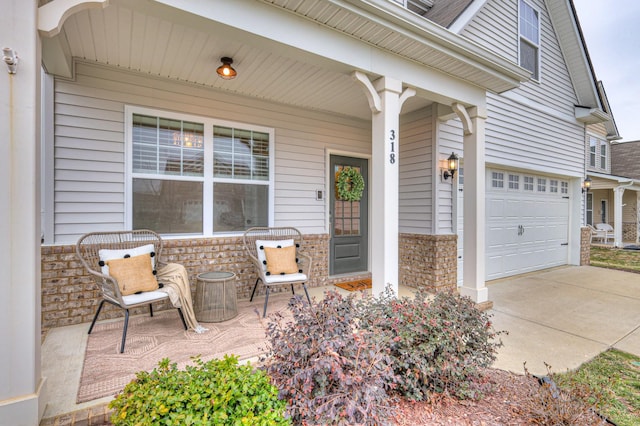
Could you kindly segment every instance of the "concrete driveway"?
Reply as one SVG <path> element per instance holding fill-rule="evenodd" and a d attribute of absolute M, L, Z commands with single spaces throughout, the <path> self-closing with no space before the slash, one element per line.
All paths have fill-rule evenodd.
<path fill-rule="evenodd" d="M 500 350 L 494 367 L 522 374 L 525 360 L 528 371 L 534 374 L 547 373 L 545 363 L 550 364 L 554 373 L 573 369 L 611 347 L 640 356 L 640 274 L 631 273 L 586 266 L 557 268 L 487 283 L 489 291 L 489 298 L 494 302 L 492 319 L 496 330 L 507 330 L 510 334 L 501 336 L 504 345 Z"/>

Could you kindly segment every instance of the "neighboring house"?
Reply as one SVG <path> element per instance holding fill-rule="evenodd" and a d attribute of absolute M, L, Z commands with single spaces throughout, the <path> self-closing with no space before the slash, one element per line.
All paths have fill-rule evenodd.
<path fill-rule="evenodd" d="M 638 213 L 640 210 L 640 141 L 627 141 L 629 142 L 615 143 L 611 144 L 611 173 L 616 176 L 621 176 L 633 181 L 633 185 L 624 192 L 622 199 L 622 231 L 623 229 L 622 241 L 640 242 L 640 217 Z"/>
<path fill-rule="evenodd" d="M 297 1 L 269 0 L 202 1 L 194 0 L 53 0 L 39 3 L 9 0 L 0 19 L 0 41 L 20 55 L 16 74 L 2 74 L 0 138 L 11 141 L 1 155 L 3 205 L 12 207 L 1 223 L 8 236 L 2 243 L 4 280 L 10 288 L 0 305 L 4 340 L 0 378 L 0 418 L 16 420 L 15 424 L 33 424 L 43 405 L 39 358 L 40 328 L 84 321 L 92 316 L 95 290 L 84 279 L 73 254 L 73 243 L 85 232 L 148 226 L 162 232 L 173 255 L 194 271 L 222 265 L 237 272 L 239 293 L 247 295 L 252 275 L 241 253 L 240 234 L 253 225 L 294 226 L 303 231 L 315 258 L 312 285 L 328 284 L 346 275 L 372 274 L 374 293 L 399 283 L 432 289 L 455 287 L 478 303 L 489 303 L 487 280 L 580 261 L 585 146 L 588 130 L 610 122 L 570 0 Z M 335 200 L 335 173 L 347 165 L 359 168 L 367 182 L 362 201 L 351 203 Z M 215 75 L 223 57 L 231 57 L 238 77 L 228 81 Z M 461 160 L 455 179 L 445 177 L 446 159 L 454 152 Z"/>
<path fill-rule="evenodd" d="M 613 246 L 620 247 L 629 242 L 637 243 L 639 236 L 638 207 L 640 203 L 640 170 L 636 162 L 640 157 L 640 152 L 633 150 L 633 144 L 615 142 L 621 138 L 617 130 L 603 86 L 599 83 L 599 89 L 605 111 L 610 115 L 611 119 L 601 123 L 589 125 L 587 129 L 586 148 L 586 165 L 587 175 L 591 180 L 591 189 L 585 193 L 585 223 L 594 226 L 603 223 L 611 225 L 614 230 Z"/>

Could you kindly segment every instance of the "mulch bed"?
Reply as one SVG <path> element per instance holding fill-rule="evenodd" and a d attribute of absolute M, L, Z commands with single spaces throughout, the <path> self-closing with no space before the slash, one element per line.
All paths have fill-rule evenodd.
<path fill-rule="evenodd" d="M 505 425 L 520 426 L 544 423 L 535 423 L 527 411 L 532 405 L 532 395 L 538 391 L 539 387 L 536 379 L 522 375 L 518 375 L 500 370 L 488 369 L 485 376 L 486 382 L 493 389 L 483 399 L 476 401 L 465 400 L 461 401 L 450 397 L 440 397 L 436 400 L 427 402 L 413 402 L 402 399 L 398 402 L 396 407 L 397 411 L 394 424 L 400 426 L 411 426 L 428 425 L 439 426 L 443 425 L 470 426 L 501 426 Z M 602 425 L 607 423 L 593 412 L 578 419 L 576 425 Z"/>

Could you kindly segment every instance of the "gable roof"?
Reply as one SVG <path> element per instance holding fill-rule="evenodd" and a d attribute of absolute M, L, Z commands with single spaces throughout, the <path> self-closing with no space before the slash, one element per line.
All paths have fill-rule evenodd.
<path fill-rule="evenodd" d="M 474 0 L 434 0 L 433 5 L 423 16 L 431 21 L 448 29 L 454 21 L 472 4 Z"/>

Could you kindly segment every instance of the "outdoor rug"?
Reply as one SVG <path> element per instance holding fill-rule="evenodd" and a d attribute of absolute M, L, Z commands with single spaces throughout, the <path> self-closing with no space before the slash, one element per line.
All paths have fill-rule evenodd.
<path fill-rule="evenodd" d="M 334 285 L 338 287 L 350 291 L 356 291 L 370 289 L 372 288 L 372 283 L 371 279 L 361 279 L 363 280 L 358 280 L 346 282 L 341 282 Z"/>
<path fill-rule="evenodd" d="M 241 360 L 257 357 L 267 351 L 267 344 L 265 334 L 270 314 L 278 310 L 286 316 L 291 316 L 286 304 L 290 299 L 290 294 L 274 294 L 269 299 L 267 318 L 262 318 L 264 298 L 258 297 L 251 303 L 247 300 L 238 300 L 238 316 L 230 320 L 219 323 L 201 323 L 208 331 L 201 334 L 184 330 L 177 311 L 173 309 L 154 313 L 154 318 L 147 314 L 130 317 L 124 354 L 119 353 L 123 326 L 123 319 L 112 321 L 97 323 L 88 339 L 83 368 L 77 395 L 77 404 L 107 396 L 116 395 L 128 383 L 135 378 L 135 373 L 142 370 L 152 371 L 163 358 L 168 358 L 182 369 L 187 365 L 192 364 L 191 357 L 199 355 L 203 362 L 215 358 L 223 358 L 225 354 L 236 355 Z"/>

